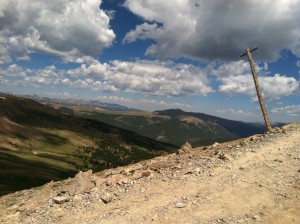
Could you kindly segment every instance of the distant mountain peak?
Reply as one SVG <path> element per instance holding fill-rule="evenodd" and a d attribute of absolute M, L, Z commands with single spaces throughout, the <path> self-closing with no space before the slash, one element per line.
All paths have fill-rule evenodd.
<path fill-rule="evenodd" d="M 188 112 L 186 112 L 182 110 L 177 108 L 178 109 L 170 109 L 158 111 L 154 111 L 160 115 L 176 116 L 183 115 L 187 113 Z"/>
<path fill-rule="evenodd" d="M 63 104 L 69 106 L 89 106 L 101 108 L 114 111 L 121 111 L 134 110 L 138 111 L 135 109 L 129 108 L 125 106 L 117 104 L 111 103 L 105 103 L 98 100 L 79 99 L 69 98 L 57 98 L 45 97 L 41 97 L 37 95 L 24 95 L 20 96 L 23 97 L 31 99 L 41 103 L 50 104 Z"/>

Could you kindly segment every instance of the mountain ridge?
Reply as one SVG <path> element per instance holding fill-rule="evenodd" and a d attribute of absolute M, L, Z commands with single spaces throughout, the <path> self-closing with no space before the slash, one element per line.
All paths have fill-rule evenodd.
<path fill-rule="evenodd" d="M 192 116 L 215 123 L 220 124 L 232 133 L 238 138 L 248 137 L 249 136 L 255 134 L 262 133 L 267 130 L 264 128 L 259 128 L 248 123 L 240 121 L 236 121 L 228 119 L 222 118 L 216 116 L 210 115 L 203 113 L 190 112 L 186 112 L 180 109 L 170 109 L 166 110 L 160 111 L 155 111 L 160 115 L 167 115 L 171 116 L 176 117 L 183 115 L 188 115 Z M 241 132 L 241 129 L 243 129 L 243 132 Z M 241 128 L 242 124 L 244 126 Z"/>
<path fill-rule="evenodd" d="M 73 98 L 61 98 L 45 97 L 41 97 L 37 95 L 16 95 L 26 98 L 34 100 L 41 103 L 48 104 L 55 104 L 55 103 L 68 105 L 69 106 L 77 106 L 75 105 L 89 106 L 98 107 L 110 110 L 117 111 L 124 111 L 131 110 L 140 111 L 138 110 L 133 108 L 129 108 L 123 105 L 111 103 L 106 103 L 102 102 L 99 100 L 77 99 Z"/>
<path fill-rule="evenodd" d="M 264 127 L 253 125 L 243 122 L 230 120 L 202 113 L 189 112 L 185 112 L 179 109 L 172 109 L 161 111 L 150 112 L 124 111 L 110 111 L 104 110 L 100 111 L 92 107 L 82 107 L 78 106 L 74 107 L 70 106 L 66 110 L 66 106 L 62 105 L 55 105 L 54 107 L 58 109 L 62 109 L 62 111 L 68 111 L 75 115 L 97 120 L 122 128 L 132 131 L 156 140 L 174 144 L 179 147 L 187 141 L 194 146 L 207 145 L 216 142 L 228 141 L 234 139 L 246 137 L 255 134 L 262 133 L 265 131 Z"/>

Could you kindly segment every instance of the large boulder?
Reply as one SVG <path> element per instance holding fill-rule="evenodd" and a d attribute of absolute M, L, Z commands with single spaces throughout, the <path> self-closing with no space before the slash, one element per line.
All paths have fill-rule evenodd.
<path fill-rule="evenodd" d="M 186 143 L 182 145 L 180 149 L 175 153 L 179 155 L 190 153 L 192 151 L 192 147 L 187 141 Z"/>
<path fill-rule="evenodd" d="M 89 170 L 85 172 L 81 172 L 81 171 L 77 174 L 76 174 L 74 178 L 69 181 L 69 182 L 65 184 L 64 189 L 64 191 L 68 192 L 70 196 L 71 196 L 88 192 L 93 188 L 95 187 L 95 182 L 93 181 L 92 174 L 92 170 Z"/>

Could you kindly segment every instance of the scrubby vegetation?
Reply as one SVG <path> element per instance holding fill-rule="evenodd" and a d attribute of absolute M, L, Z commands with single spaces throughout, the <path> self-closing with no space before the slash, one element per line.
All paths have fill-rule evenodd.
<path fill-rule="evenodd" d="M 78 157 L 83 159 L 83 165 L 76 165 L 77 170 L 86 170 L 91 169 L 97 172 L 109 168 L 131 164 L 139 161 L 152 158 L 161 155 L 166 154 L 166 152 L 161 150 L 158 151 L 150 150 L 134 145 L 121 145 L 109 139 L 94 138 L 95 147 L 89 147 L 91 146 L 84 147 L 80 147 L 77 149 Z"/>

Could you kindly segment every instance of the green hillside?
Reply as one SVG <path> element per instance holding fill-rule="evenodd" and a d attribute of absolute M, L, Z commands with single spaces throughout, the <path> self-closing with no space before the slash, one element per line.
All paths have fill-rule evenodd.
<path fill-rule="evenodd" d="M 177 109 L 153 112 L 123 111 L 116 112 L 116 111 L 101 110 L 100 108 L 77 106 L 72 106 L 66 107 L 59 105 L 55 105 L 55 107 L 78 116 L 94 119 L 122 128 L 135 132 L 139 134 L 153 139 L 180 146 L 187 141 L 195 147 L 197 146 L 206 145 L 216 142 L 223 142 L 245 137 L 255 134 L 265 131 L 260 127 L 242 122 L 229 120 L 200 113 L 195 113 L 185 112 Z"/>
<path fill-rule="evenodd" d="M 96 172 L 104 169 L 128 164 L 172 152 L 176 149 L 173 145 L 162 143 L 146 137 L 141 136 L 133 132 L 108 125 L 99 121 L 71 116 L 45 105 L 36 102 L 32 100 L 0 93 L 0 195 L 43 184 L 52 180 L 57 180 L 66 178 L 72 176 L 80 170 L 92 169 Z"/>

